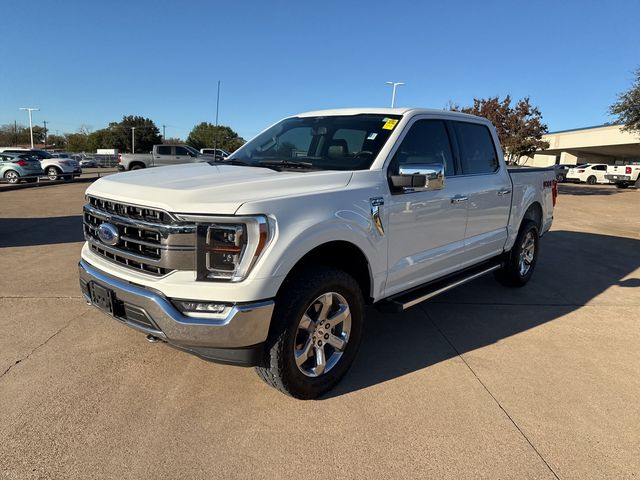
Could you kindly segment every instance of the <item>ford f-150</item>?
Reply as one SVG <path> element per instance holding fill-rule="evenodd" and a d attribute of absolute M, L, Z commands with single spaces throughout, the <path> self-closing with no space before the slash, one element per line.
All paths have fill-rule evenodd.
<path fill-rule="evenodd" d="M 80 284 L 85 300 L 119 321 L 146 334 L 149 341 L 160 341 L 215 362 L 255 367 L 262 380 L 285 393 L 302 399 L 315 398 L 330 389 L 345 375 L 356 354 L 366 323 L 365 305 L 374 304 L 382 310 L 401 311 L 489 272 L 505 285 L 521 288 L 532 277 L 538 257 L 540 237 L 551 227 L 557 192 L 554 169 L 507 169 L 494 127 L 486 119 L 459 113 L 423 109 L 371 108 L 318 111 L 292 116 L 271 126 L 224 160 L 123 173 L 99 179 L 88 188 L 84 216 L 85 243 L 79 264 Z"/>

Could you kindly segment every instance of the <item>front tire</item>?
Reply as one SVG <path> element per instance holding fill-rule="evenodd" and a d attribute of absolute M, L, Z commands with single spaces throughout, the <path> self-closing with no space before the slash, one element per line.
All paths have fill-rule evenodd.
<path fill-rule="evenodd" d="M 332 389 L 344 376 L 353 362 L 362 337 L 364 314 L 364 300 L 359 285 L 350 275 L 338 269 L 315 265 L 308 265 L 285 281 L 277 297 L 271 329 L 265 350 L 263 365 L 256 368 L 257 373 L 266 383 L 284 393 L 299 399 L 313 399 Z"/>
<path fill-rule="evenodd" d="M 57 168 L 53 167 L 48 167 L 45 173 L 49 180 L 53 181 L 57 180 L 60 176 L 60 172 Z"/>
<path fill-rule="evenodd" d="M 536 266 L 539 249 L 539 232 L 537 224 L 530 220 L 525 220 L 522 224 L 512 250 L 509 253 L 504 267 L 496 272 L 495 277 L 502 285 L 513 287 L 523 287 L 530 279 Z"/>

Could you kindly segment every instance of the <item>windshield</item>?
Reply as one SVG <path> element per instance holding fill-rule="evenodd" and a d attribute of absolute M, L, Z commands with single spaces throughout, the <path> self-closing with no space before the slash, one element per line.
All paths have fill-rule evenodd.
<path fill-rule="evenodd" d="M 183 145 L 184 148 L 192 154 L 194 155 L 192 156 L 199 156 L 200 154 L 200 152 L 194 148 L 190 146 L 186 145 Z"/>
<path fill-rule="evenodd" d="M 332 170 L 363 170 L 369 168 L 401 118 L 399 115 L 363 114 L 359 115 L 312 117 L 300 117 L 285 119 L 256 137 L 226 159 L 235 160 L 252 165 L 279 164 L 284 168 L 304 165 L 313 169 Z"/>
<path fill-rule="evenodd" d="M 35 149 L 30 152 L 32 156 L 36 156 L 40 159 L 49 159 L 54 158 L 52 155 L 47 152 L 43 150 L 35 150 Z"/>

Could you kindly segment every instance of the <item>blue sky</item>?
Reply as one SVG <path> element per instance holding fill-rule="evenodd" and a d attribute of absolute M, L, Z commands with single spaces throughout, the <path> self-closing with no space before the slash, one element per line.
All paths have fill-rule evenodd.
<path fill-rule="evenodd" d="M 221 80 L 220 123 L 228 125 L 247 138 L 283 116 L 314 109 L 356 106 L 388 106 L 390 98 L 389 80 L 407 82 L 399 88 L 396 105 L 444 108 L 450 100 L 468 106 L 473 98 L 509 94 L 518 98 L 529 95 L 540 108 L 551 131 L 575 128 L 611 121 L 606 108 L 631 84 L 633 70 L 640 65 L 640 4 L 639 0 L 577 1 L 377 1 L 191 1 L 45 1 L 3 0 L 1 13 L 4 35 L 0 48 L 0 123 L 27 123 L 26 113 L 17 110 L 22 106 L 40 107 L 33 122 L 49 121 L 50 132 L 71 132 L 86 124 L 96 130 L 126 114 L 143 115 L 167 126 L 167 135 L 185 138 L 192 126 L 202 121 L 215 122 L 217 80 Z"/>

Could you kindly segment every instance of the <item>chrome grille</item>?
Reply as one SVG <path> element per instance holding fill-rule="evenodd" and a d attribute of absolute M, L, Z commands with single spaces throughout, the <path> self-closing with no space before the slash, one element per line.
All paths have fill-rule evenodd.
<path fill-rule="evenodd" d="M 194 269 L 195 225 L 178 222 L 169 214 L 163 211 L 106 200 L 89 196 L 89 202 L 84 208 L 84 234 L 92 251 L 110 261 L 137 271 L 155 276 L 164 276 L 177 269 Z M 108 223 L 117 230 L 118 236 L 115 244 L 106 244 L 99 238 L 98 229 L 104 223 Z"/>
<path fill-rule="evenodd" d="M 99 210 L 108 213 L 132 219 L 163 224 L 167 225 L 173 223 L 173 218 L 167 213 L 160 210 L 137 206 L 127 204 L 94 197 L 88 197 L 89 204 Z"/>

